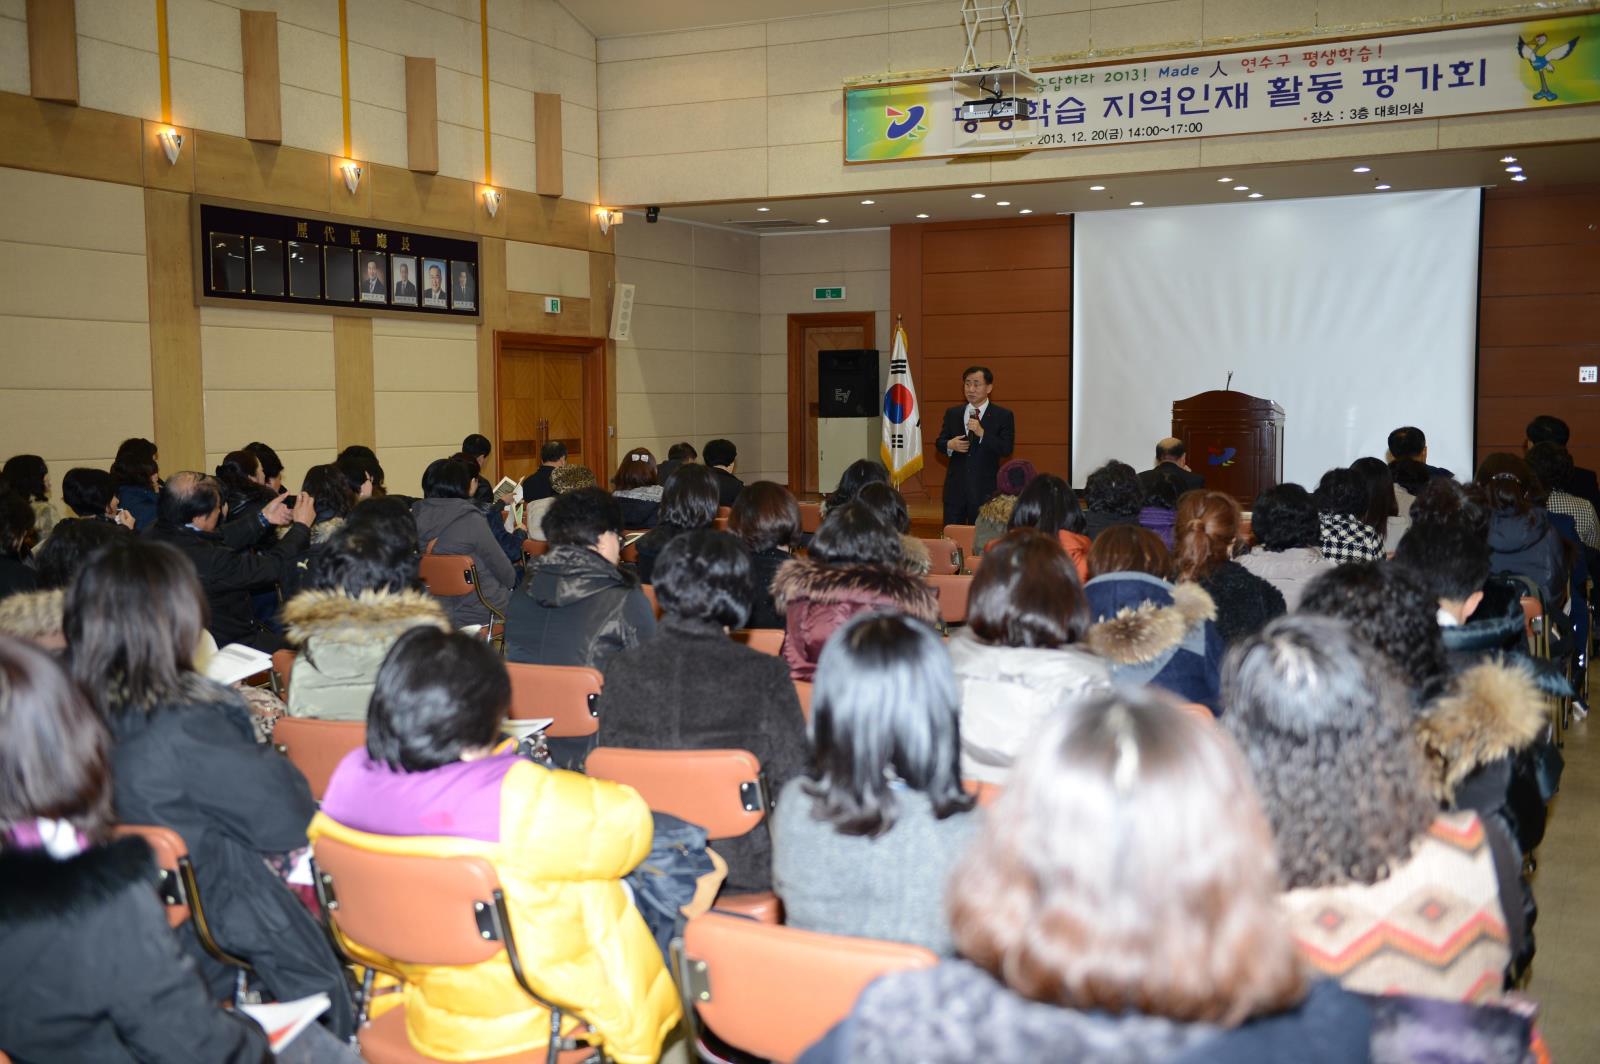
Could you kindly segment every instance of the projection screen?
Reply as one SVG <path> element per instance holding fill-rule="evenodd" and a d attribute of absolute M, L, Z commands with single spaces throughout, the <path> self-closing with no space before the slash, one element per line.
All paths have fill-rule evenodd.
<path fill-rule="evenodd" d="M 1081 487 L 1088 473 L 1113 456 L 1148 469 L 1156 441 L 1169 434 L 1172 401 L 1223 386 L 1231 370 L 1233 389 L 1277 401 L 1285 410 L 1284 478 L 1312 488 L 1325 470 L 1364 455 L 1384 456 L 1387 432 L 1406 423 L 1424 428 L 1431 463 L 1470 476 L 1480 201 L 1478 189 L 1456 190 L 1085 213 L 1074 217 L 1073 483 Z M 1203 458 L 1191 456 L 1191 465 L 1203 475 Z"/>

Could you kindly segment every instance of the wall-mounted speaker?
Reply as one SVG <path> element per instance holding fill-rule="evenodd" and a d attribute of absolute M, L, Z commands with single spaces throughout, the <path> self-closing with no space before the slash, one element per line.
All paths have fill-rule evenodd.
<path fill-rule="evenodd" d="M 632 284 L 618 283 L 615 287 L 609 333 L 610 340 L 627 341 L 631 339 L 631 328 L 636 286 Z"/>
<path fill-rule="evenodd" d="M 876 348 L 818 351 L 819 416 L 825 418 L 873 417 L 877 415 L 879 402 L 878 385 L 879 357 Z"/>

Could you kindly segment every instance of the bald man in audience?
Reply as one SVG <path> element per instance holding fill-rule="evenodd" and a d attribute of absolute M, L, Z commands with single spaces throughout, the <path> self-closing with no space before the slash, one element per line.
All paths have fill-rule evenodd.
<path fill-rule="evenodd" d="M 1148 495 L 1159 478 L 1170 479 L 1174 484 L 1180 496 L 1187 491 L 1203 489 L 1205 485 L 1204 477 L 1190 470 L 1186 458 L 1186 446 L 1180 439 L 1168 437 L 1156 444 L 1156 466 L 1138 475 L 1141 488 Z"/>

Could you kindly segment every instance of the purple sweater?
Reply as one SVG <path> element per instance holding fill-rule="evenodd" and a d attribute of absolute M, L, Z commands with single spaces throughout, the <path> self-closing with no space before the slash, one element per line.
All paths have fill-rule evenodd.
<path fill-rule="evenodd" d="M 405 773 L 371 760 L 364 748 L 347 754 L 331 776 L 320 810 L 338 823 L 358 831 L 387 836 L 450 836 L 500 842 L 501 787 L 507 774 L 521 760 L 511 751 L 475 761 L 461 761 L 423 772 Z"/>

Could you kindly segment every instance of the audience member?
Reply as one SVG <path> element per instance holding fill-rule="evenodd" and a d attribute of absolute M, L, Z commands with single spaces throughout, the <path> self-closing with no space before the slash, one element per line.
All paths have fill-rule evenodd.
<path fill-rule="evenodd" d="M 481 472 L 477 458 L 464 451 L 450 456 L 450 460 L 462 463 L 474 472 L 474 485 L 471 503 L 483 516 L 491 535 L 509 563 L 514 567 L 524 560 L 523 543 L 529 538 L 525 526 L 525 512 L 520 518 L 510 506 L 510 496 L 497 498 L 486 476 Z"/>
<path fill-rule="evenodd" d="M 543 528 L 543 521 L 557 496 L 585 488 L 596 488 L 601 485 L 594 472 L 586 466 L 565 464 L 564 458 L 562 464 L 554 468 L 549 478 L 548 488 L 550 493 L 539 499 L 525 505 L 524 517 L 528 538 L 537 541 L 547 541 Z"/>
<path fill-rule="evenodd" d="M 704 465 L 713 473 L 718 489 L 720 506 L 731 506 L 744 484 L 735 474 L 737 469 L 737 450 L 732 441 L 720 438 L 709 441 L 704 448 Z"/>
<path fill-rule="evenodd" d="M 785 627 L 785 617 L 775 607 L 771 587 L 779 568 L 790 559 L 801 533 L 801 519 L 798 503 L 786 487 L 770 481 L 758 481 L 746 485 L 731 509 L 728 529 L 742 539 L 751 557 L 753 575 L 749 616 L 745 624 L 752 628 L 776 629 Z"/>
<path fill-rule="evenodd" d="M 1260 630 L 1269 621 L 1287 611 L 1284 597 L 1273 585 L 1231 559 L 1239 538 L 1240 508 L 1232 496 L 1217 491 L 1197 491 L 1184 494 L 1176 513 L 1176 548 L 1173 553 L 1173 580 L 1196 583 L 1210 595 L 1216 607 L 1216 626 L 1226 646 Z"/>
<path fill-rule="evenodd" d="M 1113 459 L 1090 474 L 1085 484 L 1084 499 L 1086 526 L 1084 533 L 1092 540 L 1107 528 L 1117 525 L 1137 525 L 1144 494 L 1134 469 L 1125 463 Z"/>
<path fill-rule="evenodd" d="M 283 489 L 283 475 L 284 466 L 276 451 L 266 443 L 257 441 L 247 444 L 244 449 L 253 453 L 258 460 L 265 485 L 277 496 Z"/>
<path fill-rule="evenodd" d="M 484 469 L 492 452 L 492 445 L 486 436 L 479 433 L 473 433 L 466 436 L 461 444 L 460 453 L 472 461 L 478 473 L 481 486 L 491 497 L 493 487 L 489 480 L 492 471 L 486 473 Z"/>
<path fill-rule="evenodd" d="M 1271 834 L 1238 753 L 1219 731 L 1147 692 L 1108 694 L 1048 719 L 986 818 L 986 827 L 953 875 L 947 898 L 958 960 L 883 977 L 865 988 L 849 1018 L 802 1057 L 803 1064 L 868 1061 L 884 1064 L 951 1064 L 983 1059 L 1011 1061 L 1207 1061 L 1252 1064 L 1293 1060 L 1307 1064 L 1354 1064 L 1370 1060 L 1372 1006 L 1328 981 L 1309 981 L 1279 906 Z"/>
<path fill-rule="evenodd" d="M 1123 687 L 1147 684 L 1173 692 L 1220 715 L 1220 667 L 1225 645 L 1216 625 L 1216 607 L 1207 591 L 1193 583 L 1168 583 L 1172 560 L 1156 534 L 1133 525 L 1116 525 L 1097 538 L 1089 558 L 1091 578 L 1084 587 L 1093 619 L 1087 642 L 1088 648 L 1109 662 L 1112 680 Z"/>
<path fill-rule="evenodd" d="M 1144 493 L 1142 504 L 1137 516 L 1138 525 L 1156 533 L 1166 547 L 1171 551 L 1175 545 L 1176 512 L 1180 495 L 1176 479 L 1159 475 L 1147 483 L 1141 479 L 1141 487 Z"/>
<path fill-rule="evenodd" d="M 1387 438 L 1388 459 L 1391 463 L 1408 460 L 1413 460 L 1423 465 L 1428 471 L 1430 476 L 1438 478 L 1454 478 L 1450 470 L 1427 465 L 1428 451 L 1426 436 L 1421 429 L 1413 426 L 1405 426 L 1392 431 Z"/>
<path fill-rule="evenodd" d="M 497 872 L 524 970 L 515 974 L 504 959 L 465 968 L 404 965 L 401 993 L 413 1050 L 429 1057 L 485 1058 L 544 1051 L 552 1036 L 549 1001 L 592 1023 L 595 1041 L 615 1060 L 653 1061 L 680 1014 L 676 993 L 653 939 L 620 880 L 651 851 L 652 815 L 632 788 L 541 766 L 495 744 L 510 701 L 510 682 L 498 655 L 482 641 L 428 627 L 412 629 L 400 638 L 385 659 L 372 696 L 365 748 L 350 752 L 334 771 L 310 835 L 380 852 L 484 858 Z M 532 999 L 518 983 L 521 974 L 540 996 Z"/>
<path fill-rule="evenodd" d="M 349 489 L 360 499 L 385 495 L 384 484 L 384 472 L 370 448 L 353 445 L 344 449 L 336 458 L 334 463 L 345 476 Z"/>
<path fill-rule="evenodd" d="M 787 927 L 914 944 L 945 956 L 955 953 L 943 902 L 948 878 L 978 831 L 974 801 L 962 788 L 957 688 L 947 655 L 935 631 L 903 616 L 869 613 L 852 619 L 830 638 L 819 663 L 812 706 L 810 770 L 785 785 L 772 816 L 773 884 L 784 905 Z"/>
<path fill-rule="evenodd" d="M 1384 555 L 1384 537 L 1363 519 L 1371 505 L 1371 496 L 1363 476 L 1350 469 L 1331 469 L 1323 475 L 1314 494 L 1318 508 L 1321 539 L 1320 546 L 1324 556 L 1337 564 L 1381 559 Z"/>
<path fill-rule="evenodd" d="M 181 952 L 153 886 L 156 873 L 150 849 L 142 839 L 112 837 L 110 736 L 83 696 L 45 653 L 0 637 L 0 1044 L 17 1059 L 128 1064 L 138 1061 L 206 1061 L 221 1064 L 258 1064 L 271 1059 L 266 1033 L 243 1015 L 219 1008 Z"/>
<path fill-rule="evenodd" d="M 543 444 L 540 451 L 540 466 L 523 481 L 523 496 L 525 504 L 553 497 L 555 493 L 553 489 L 551 478 L 555 470 L 567 464 L 567 450 L 564 444 L 557 440 L 550 440 Z"/>
<path fill-rule="evenodd" d="M 310 467 L 302 482 L 301 491 L 311 495 L 316 502 L 316 514 L 310 529 L 310 541 L 313 546 L 325 542 L 341 529 L 360 498 L 349 486 L 347 478 L 336 464 L 323 464 Z"/>
<path fill-rule="evenodd" d="M 1488 541 L 1491 549 L 1493 569 L 1498 572 L 1510 572 L 1533 580 L 1541 592 L 1547 613 L 1556 612 L 1567 599 L 1569 566 L 1560 535 L 1553 526 L 1548 513 L 1535 503 L 1542 490 L 1537 478 L 1523 459 L 1507 452 L 1488 455 L 1479 466 L 1475 480 L 1482 487 L 1490 514 Z"/>
<path fill-rule="evenodd" d="M 274 998 L 285 1001 L 324 991 L 331 997 L 332 1030 L 343 1038 L 354 1031 L 354 1013 L 343 972 L 319 926 L 268 862 L 290 870 L 303 860 L 314 803 L 304 777 L 284 756 L 254 739 L 249 712 L 237 694 L 194 672 L 193 654 L 201 639 L 207 599 L 182 552 L 164 543 L 128 538 L 97 553 L 77 575 L 66 597 L 65 625 L 71 674 L 109 725 L 114 741 L 112 760 L 115 809 L 120 822 L 170 827 L 184 839 L 192 856 L 212 932 L 224 950 L 249 962 L 256 978 Z M 218 1001 L 232 992 L 233 972 L 202 952 L 192 936 L 182 939 Z M 176 474 L 163 489 L 163 511 L 169 510 L 167 491 L 198 485 L 199 474 Z"/>
<path fill-rule="evenodd" d="M 257 457 L 247 449 L 228 453 L 216 468 L 215 474 L 224 506 L 224 522 L 230 522 L 251 519 L 276 497 L 277 493 L 266 487 Z M 254 525 L 256 538 L 250 542 L 259 542 L 271 535 L 267 526 L 258 522 Z"/>
<path fill-rule="evenodd" d="M 670 446 L 667 453 L 667 460 L 660 463 L 657 470 L 659 483 L 664 486 L 680 466 L 686 463 L 693 464 L 699 457 L 698 451 L 689 442 L 680 442 Z"/>
<path fill-rule="evenodd" d="M 1277 589 L 1282 596 L 1287 610 L 1291 612 L 1297 609 L 1305 588 L 1310 581 L 1336 565 L 1321 552 L 1321 527 L 1315 501 L 1303 486 L 1286 482 L 1267 489 L 1256 498 L 1251 515 L 1251 530 L 1257 546 L 1237 560 L 1239 564 Z"/>
<path fill-rule="evenodd" d="M 1482 1000 L 1497 996 L 1512 955 L 1490 836 L 1475 812 L 1440 812 L 1429 790 L 1407 699 L 1378 654 L 1337 620 L 1298 616 L 1279 620 L 1229 654 L 1224 685 L 1228 713 L 1224 723 L 1246 754 L 1278 843 L 1287 910 L 1303 956 L 1311 966 L 1351 989 L 1375 994 L 1406 993 L 1436 998 Z"/>
<path fill-rule="evenodd" d="M 1524 456 L 1529 467 L 1542 484 L 1549 490 L 1544 506 L 1551 515 L 1565 515 L 1572 518 L 1578 541 L 1591 551 L 1600 549 L 1600 520 L 1597 516 L 1595 507 L 1586 500 L 1565 490 L 1560 486 L 1571 481 L 1574 468 L 1572 456 L 1564 446 L 1550 441 L 1530 446 Z"/>
<path fill-rule="evenodd" d="M 938 600 L 930 585 L 904 572 L 901 562 L 902 552 L 898 533 L 864 505 L 854 501 L 829 513 L 811 542 L 807 557 L 789 560 L 779 570 L 772 587 L 775 606 L 786 616 L 783 655 L 795 680 L 811 681 L 822 650 L 832 633 L 855 614 L 880 609 L 898 610 L 933 625 L 939 618 Z M 688 470 L 681 470 L 675 481 L 683 479 Z"/>
<path fill-rule="evenodd" d="M 1155 464 L 1151 469 L 1138 474 L 1142 494 L 1149 496 L 1159 480 L 1171 481 L 1178 497 L 1191 490 L 1202 490 L 1205 486 L 1204 476 L 1191 471 L 1187 461 L 1187 445 L 1177 438 L 1168 437 L 1158 442 L 1155 449 Z"/>
<path fill-rule="evenodd" d="M 305 552 L 309 539 L 309 527 L 315 515 L 315 498 L 301 493 L 291 514 L 280 501 L 251 517 L 247 530 L 262 522 L 287 525 L 287 532 L 273 545 L 256 553 L 231 549 L 218 530 L 223 514 L 220 486 L 215 479 L 196 472 L 179 472 L 164 482 L 159 498 L 159 519 L 149 535 L 151 539 L 173 545 L 192 562 L 209 606 L 209 630 L 219 646 L 240 642 L 271 653 L 285 646 L 281 638 L 254 619 L 250 592 L 290 580 L 295 560 Z"/>
<path fill-rule="evenodd" d="M 1454 483 L 1453 478 L 1432 478 L 1427 466 L 1412 459 L 1406 459 L 1389 463 L 1389 469 L 1394 485 L 1395 508 L 1397 516 L 1405 519 L 1408 529 L 1411 518 L 1411 509 L 1417 496 L 1434 481 L 1441 480 Z M 1392 551 L 1386 543 L 1386 550 Z"/>
<path fill-rule="evenodd" d="M 119 524 L 129 529 L 135 528 L 135 521 L 132 514 L 121 508 L 116 486 L 110 473 L 94 468 L 78 467 L 69 470 L 62 478 L 62 494 L 64 503 L 78 517 Z"/>
<path fill-rule="evenodd" d="M 902 551 L 902 565 L 908 574 L 919 577 L 928 575 L 932 568 L 932 559 L 924 541 L 910 534 L 910 516 L 904 497 L 898 490 L 885 481 L 865 484 L 856 496 L 856 500 L 864 505 L 899 534 Z"/>
<path fill-rule="evenodd" d="M 477 569 L 478 592 L 439 599 L 457 628 L 490 623 L 493 610 L 504 616 L 518 574 L 486 523 L 484 515 L 472 501 L 478 476 L 469 464 L 451 457 L 430 462 L 422 478 L 423 498 L 412 505 L 419 543 L 425 554 L 468 555 Z"/>
<path fill-rule="evenodd" d="M 974 554 L 981 555 L 991 543 L 1005 535 L 1010 525 L 1010 519 L 1019 496 L 1037 476 L 1036 467 L 1026 459 L 1011 459 L 1001 465 L 997 475 L 996 493 L 979 508 L 974 529 Z"/>
<path fill-rule="evenodd" d="M 59 515 L 50 499 L 50 479 L 46 463 L 39 455 L 23 454 L 8 458 L 0 470 L 0 479 L 6 482 L 14 493 L 28 501 L 33 512 L 35 529 L 40 543 L 48 537 Z"/>
<path fill-rule="evenodd" d="M 127 531 L 118 525 L 102 521 L 72 518 L 58 522 L 50 538 L 32 553 L 39 590 L 63 590 L 95 551 L 110 544 L 123 541 L 127 536 Z"/>
<path fill-rule="evenodd" d="M 1566 422 L 1552 415 L 1540 415 L 1531 421 L 1525 431 L 1525 450 L 1544 442 L 1554 443 L 1564 448 L 1570 447 L 1570 429 Z M 1588 501 L 1596 510 L 1600 512 L 1600 488 L 1595 471 L 1583 468 L 1573 468 L 1556 487 L 1565 492 Z"/>
<path fill-rule="evenodd" d="M 110 471 L 121 506 L 134 516 L 136 530 L 142 532 L 156 522 L 158 509 L 157 492 L 160 488 L 158 452 L 154 443 L 145 438 L 129 438 L 120 444 Z"/>
<path fill-rule="evenodd" d="M 863 458 L 852 462 L 843 472 L 833 492 L 824 497 L 819 508 L 824 516 L 829 511 L 843 506 L 854 500 L 861 489 L 871 483 L 889 483 L 889 473 L 883 463 L 875 459 Z"/>
<path fill-rule="evenodd" d="M 1088 560 L 1091 542 L 1086 532 L 1087 521 L 1075 494 L 1065 481 L 1051 474 L 1042 474 L 1035 477 L 1018 495 L 1009 520 L 1009 529 L 1032 528 L 1055 537 L 1072 562 L 1081 583 L 1089 579 Z"/>
<path fill-rule="evenodd" d="M 599 716 L 601 746 L 643 749 L 744 749 L 755 755 L 771 791 L 777 793 L 804 768 L 806 757 L 805 723 L 795 689 L 780 658 L 753 649 L 729 637 L 729 630 L 745 626 L 753 571 L 747 553 L 735 535 L 699 529 L 676 537 L 659 556 L 654 587 L 663 614 L 653 639 L 614 654 L 607 663 Z M 764 822 L 743 836 L 715 841 L 715 850 L 728 861 L 725 889 L 733 893 L 768 891 L 772 885 L 772 854 L 768 827 Z"/>
<path fill-rule="evenodd" d="M 653 610 L 631 575 L 619 569 L 621 518 L 615 500 L 597 486 L 570 491 L 556 497 L 543 521 L 550 547 L 546 554 L 530 562 L 526 575 L 511 599 L 506 622 L 505 648 L 507 660 L 549 665 L 584 666 L 602 670 L 613 655 L 654 635 L 656 624 Z"/>
<path fill-rule="evenodd" d="M 418 578 L 416 522 L 408 508 L 398 501 L 383 499 L 364 502 L 312 553 L 301 591 L 284 606 L 283 617 L 287 639 L 299 650 L 290 673 L 287 707 L 290 715 L 339 720 L 365 720 L 372 691 L 381 662 L 399 637 L 413 628 L 427 626 L 450 631 L 450 622 L 440 602 L 423 589 Z"/>
<path fill-rule="evenodd" d="M 16 593 L 32 592 L 37 586 L 36 572 L 26 563 L 38 538 L 35 513 L 26 497 L 12 490 L 4 481 L 0 481 L 0 601 Z"/>
<path fill-rule="evenodd" d="M 664 490 L 655 527 L 633 543 L 637 556 L 636 567 L 641 583 L 652 583 L 654 562 L 673 539 L 688 532 L 713 527 L 719 508 L 719 491 L 716 471 L 705 466 L 683 466 Z"/>
<path fill-rule="evenodd" d="M 1031 528 L 1016 529 L 992 545 L 970 588 L 967 624 L 948 641 L 949 654 L 960 688 L 962 778 L 1002 784 L 1042 720 L 1109 686 L 1110 672 L 1107 663 L 1084 648 L 1091 619 L 1084 591 L 1071 562 L 1051 537 Z"/>
<path fill-rule="evenodd" d="M 1383 548 L 1385 556 L 1392 556 L 1394 550 L 1410 523 L 1409 509 L 1401 510 L 1392 471 L 1385 461 L 1372 457 L 1362 457 L 1353 462 L 1350 469 L 1361 477 L 1368 491 L 1368 505 L 1361 518 L 1364 523 L 1375 530 L 1383 540 Z"/>
<path fill-rule="evenodd" d="M 664 489 L 658 478 L 658 469 L 653 455 L 647 448 L 634 448 L 626 454 L 612 479 L 613 495 L 618 501 L 621 510 L 624 528 L 639 529 L 655 527 Z"/>

